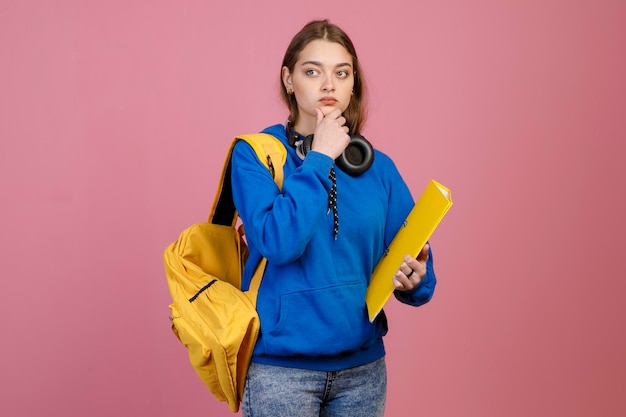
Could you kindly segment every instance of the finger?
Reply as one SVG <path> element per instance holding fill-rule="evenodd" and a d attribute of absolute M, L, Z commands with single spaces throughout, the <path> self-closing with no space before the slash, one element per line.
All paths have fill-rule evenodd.
<path fill-rule="evenodd" d="M 404 261 L 402 265 L 401 263 L 401 267 L 404 264 L 408 266 L 410 268 L 414 269 L 419 265 L 419 261 L 408 254 L 404 256 L 403 261 Z"/>
<path fill-rule="evenodd" d="M 419 283 L 425 275 L 427 271 L 426 261 L 420 261 L 415 259 L 408 255 L 406 255 L 403 263 L 401 266 L 401 270 L 404 272 L 408 272 L 407 276 L 410 275 L 409 279 L 410 279 L 411 283 Z M 405 263 L 410 269 L 414 271 L 412 274 L 410 271 L 405 270 L 403 266 Z"/>
<path fill-rule="evenodd" d="M 411 268 L 409 272 L 405 272 L 406 277 L 410 280 L 416 275 L 415 272 L 416 272 L 415 270 Z"/>
<path fill-rule="evenodd" d="M 336 121 L 335 122 L 341 117 L 343 117 L 340 109 L 334 108 L 326 114 L 323 116 L 325 117 L 332 121 Z"/>
<path fill-rule="evenodd" d="M 416 283 L 420 281 L 416 272 L 409 272 L 410 277 L 407 277 L 407 274 L 402 270 L 398 270 L 394 276 L 393 279 L 394 286 L 397 290 L 406 291 L 413 289 L 415 287 Z M 414 280 L 417 279 L 417 281 Z"/>
<path fill-rule="evenodd" d="M 395 289 L 400 290 L 404 289 L 404 284 L 395 276 L 393 276 L 392 279 L 393 284 Z"/>
<path fill-rule="evenodd" d="M 422 249 L 420 253 L 417 258 L 418 261 L 423 262 L 427 261 L 429 257 L 428 252 L 429 248 L 429 244 L 426 244 Z"/>
<path fill-rule="evenodd" d="M 409 289 L 413 287 L 413 284 L 411 280 L 404 271 L 400 270 L 397 270 L 393 278 L 394 284 L 396 288 L 396 289 L 405 290 Z M 413 274 L 414 277 L 417 274 Z"/>
<path fill-rule="evenodd" d="M 323 120 L 325 116 L 321 109 L 319 108 L 317 108 L 315 109 L 316 113 L 316 120 L 318 126 L 322 120 Z"/>
<path fill-rule="evenodd" d="M 408 260 L 405 257 L 405 260 L 400 266 L 399 270 L 408 278 L 412 277 L 411 276 L 415 271 L 413 267 L 408 264 Z"/>

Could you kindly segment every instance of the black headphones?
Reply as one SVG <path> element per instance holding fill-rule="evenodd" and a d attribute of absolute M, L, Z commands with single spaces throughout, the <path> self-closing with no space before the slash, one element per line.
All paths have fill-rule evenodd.
<path fill-rule="evenodd" d="M 371 167 L 374 157 L 374 151 L 372 145 L 361 135 L 350 135 L 350 142 L 344 151 L 335 161 L 338 167 L 350 175 L 356 176 L 361 174 Z M 296 148 L 296 151 L 304 158 L 311 149 L 313 140 L 313 134 L 304 137 L 291 128 L 291 123 L 289 120 L 286 125 L 286 131 L 290 145 Z"/>

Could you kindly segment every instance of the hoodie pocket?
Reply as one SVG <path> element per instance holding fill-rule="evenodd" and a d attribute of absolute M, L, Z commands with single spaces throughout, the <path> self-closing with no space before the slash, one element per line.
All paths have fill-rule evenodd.
<path fill-rule="evenodd" d="M 312 290 L 300 291 L 282 294 L 279 300 L 279 316 L 276 326 L 263 335 L 266 352 L 271 355 L 288 356 L 301 354 L 310 356 L 321 355 L 333 355 L 357 349 L 370 343 L 375 335 L 375 327 L 368 320 L 365 301 L 366 286 L 360 280 Z"/>

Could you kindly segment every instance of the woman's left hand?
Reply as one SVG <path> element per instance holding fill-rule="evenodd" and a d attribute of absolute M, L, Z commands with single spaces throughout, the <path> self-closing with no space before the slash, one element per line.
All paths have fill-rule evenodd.
<path fill-rule="evenodd" d="M 395 289 L 402 291 L 408 291 L 413 289 L 419 284 L 426 273 L 426 264 L 429 257 L 428 252 L 429 245 L 427 243 L 415 259 L 409 255 L 406 255 L 398 270 L 396 272 L 392 279 L 394 284 Z"/>

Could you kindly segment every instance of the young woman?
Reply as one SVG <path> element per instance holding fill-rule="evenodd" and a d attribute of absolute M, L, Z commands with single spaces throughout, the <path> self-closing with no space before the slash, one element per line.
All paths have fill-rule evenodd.
<path fill-rule="evenodd" d="M 409 190 L 391 159 L 379 151 L 360 146 L 358 168 L 339 163 L 346 150 L 358 137 L 365 119 L 365 83 L 355 49 L 350 39 L 339 27 L 325 20 L 310 22 L 293 38 L 285 54 L 281 71 L 282 95 L 289 110 L 288 122 L 264 129 L 281 141 L 287 149 L 283 189 L 279 190 L 268 171 L 245 142 L 235 145 L 232 161 L 232 184 L 235 204 L 245 226 L 250 253 L 243 280 L 248 283 L 261 256 L 267 258 L 268 262 L 257 299 L 261 330 L 248 373 L 242 406 L 243 416 L 257 417 L 298 416 L 383 416 L 386 395 L 386 374 L 383 339 L 387 331 L 387 323 L 383 312 L 370 324 L 365 303 L 365 293 L 375 266 L 414 204 Z M 418 306 L 431 300 L 436 282 L 430 249 L 427 244 L 416 259 L 407 255 L 392 279 L 396 288 L 395 297 L 403 303 Z"/>

